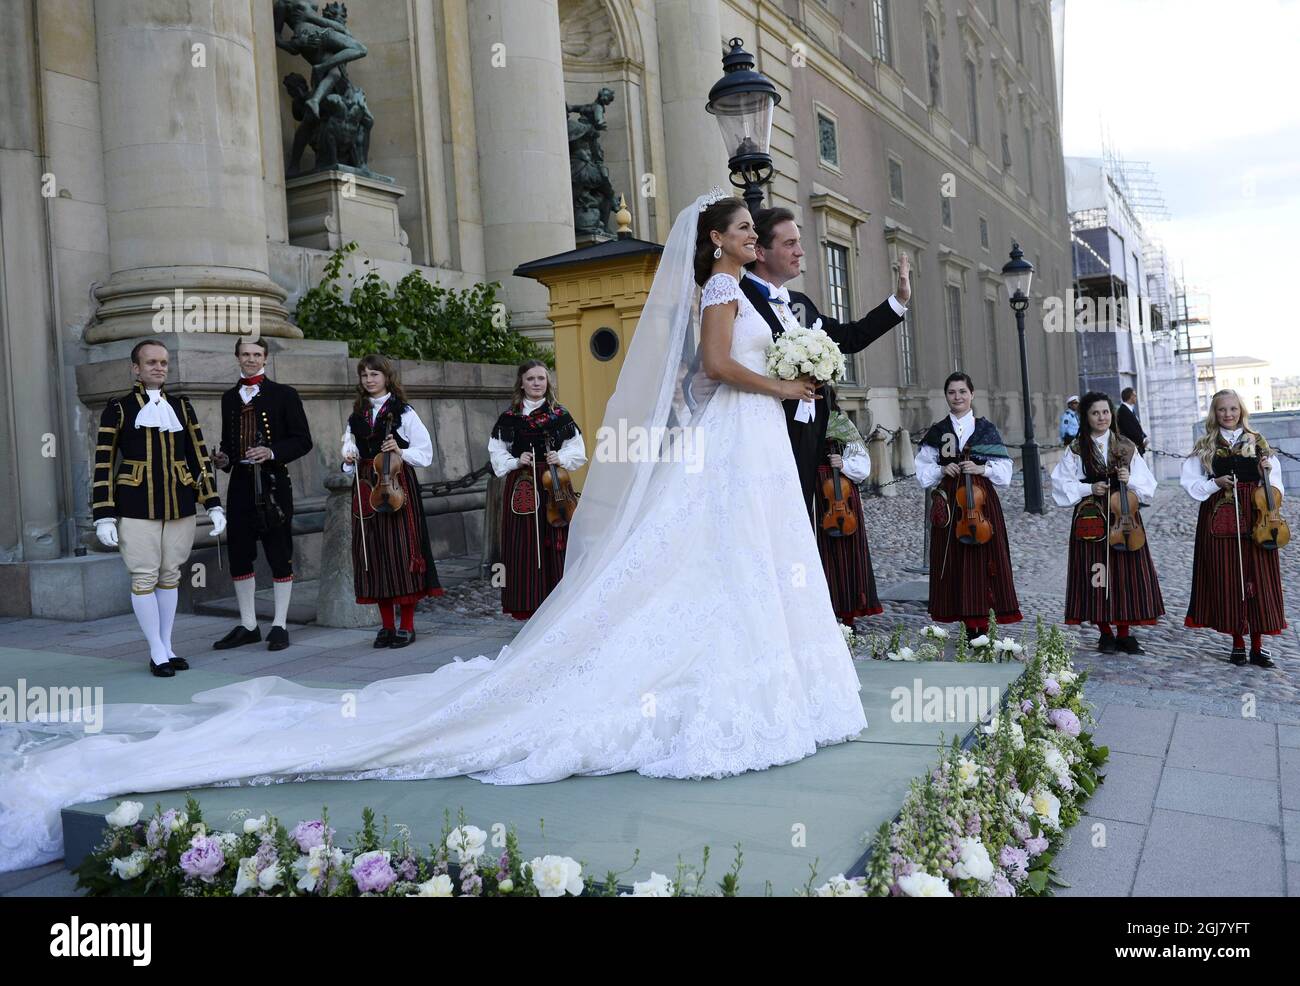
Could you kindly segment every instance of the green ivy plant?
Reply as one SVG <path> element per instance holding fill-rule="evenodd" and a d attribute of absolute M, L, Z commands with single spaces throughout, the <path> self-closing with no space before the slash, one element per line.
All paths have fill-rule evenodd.
<path fill-rule="evenodd" d="M 345 277 L 353 282 L 350 294 L 345 298 L 341 278 L 344 261 L 358 246 L 352 241 L 334 252 L 325 266 L 322 281 L 305 292 L 297 306 L 296 319 L 306 338 L 345 341 L 351 358 L 377 352 L 396 359 L 503 364 L 517 364 L 529 359 L 538 359 L 554 369 L 554 353 L 512 330 L 505 305 L 497 300 L 498 283 L 479 283 L 466 290 L 448 289 L 430 282 L 413 270 L 392 286 L 385 281 L 368 259 L 364 262 L 368 269 L 359 279 L 350 272 Z"/>

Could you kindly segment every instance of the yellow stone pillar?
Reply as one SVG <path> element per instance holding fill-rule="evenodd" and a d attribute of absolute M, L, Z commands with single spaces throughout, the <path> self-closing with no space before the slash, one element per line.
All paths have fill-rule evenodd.
<path fill-rule="evenodd" d="M 633 238 L 622 230 L 618 239 L 527 262 L 514 270 L 515 275 L 532 278 L 547 286 L 550 297 L 548 315 L 554 326 L 554 344 L 559 401 L 567 407 L 584 434 L 589 457 L 593 455 L 606 404 L 614 391 L 628 347 L 644 306 L 662 251 L 662 245 Z M 573 476 L 575 486 L 580 487 L 586 473 L 585 467 Z"/>

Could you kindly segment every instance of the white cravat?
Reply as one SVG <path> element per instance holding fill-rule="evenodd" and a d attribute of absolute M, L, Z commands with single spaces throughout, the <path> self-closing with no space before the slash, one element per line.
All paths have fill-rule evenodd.
<path fill-rule="evenodd" d="M 160 390 L 152 390 L 146 389 L 147 402 L 136 415 L 135 424 L 136 428 L 145 427 L 152 427 L 169 432 L 177 432 L 182 430 L 182 426 L 169 402 L 162 399 Z"/>
<path fill-rule="evenodd" d="M 243 404 L 249 404 L 252 400 L 260 391 L 260 384 L 254 384 L 252 385 L 241 385 L 239 393 Z"/>

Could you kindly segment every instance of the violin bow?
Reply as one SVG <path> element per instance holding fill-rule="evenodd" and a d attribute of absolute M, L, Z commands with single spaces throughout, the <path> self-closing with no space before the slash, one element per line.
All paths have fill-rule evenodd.
<path fill-rule="evenodd" d="M 538 483 L 537 464 L 537 453 L 534 447 L 532 463 L 534 503 L 535 535 L 537 562 L 537 568 L 541 570 L 541 558 L 540 545 L 541 541 L 540 528 L 540 491 Z"/>
<path fill-rule="evenodd" d="M 356 497 L 358 509 L 358 516 L 363 552 L 363 570 L 368 572 L 368 555 L 365 534 L 364 522 L 365 518 L 360 492 L 359 479 L 360 463 L 358 455 L 358 460 L 354 465 L 353 475 L 354 479 L 354 490 Z"/>
<path fill-rule="evenodd" d="M 1241 539 L 1240 512 L 1240 504 L 1237 488 L 1238 484 L 1236 474 L 1232 473 L 1232 479 L 1234 518 L 1236 522 L 1236 536 L 1238 551 L 1240 592 L 1242 603 L 1246 598 L 1244 588 L 1244 566 Z"/>

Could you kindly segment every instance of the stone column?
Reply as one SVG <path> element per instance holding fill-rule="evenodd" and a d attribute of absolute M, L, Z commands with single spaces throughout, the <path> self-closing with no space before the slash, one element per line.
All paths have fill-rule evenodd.
<path fill-rule="evenodd" d="M 511 276 L 517 265 L 575 248 L 558 9 L 555 0 L 475 0 L 469 6 L 470 62 L 473 88 L 487 279 L 500 281 L 516 328 L 538 338 L 549 338 L 547 289 L 535 282 Z"/>
<path fill-rule="evenodd" d="M 667 196 L 670 226 L 678 213 L 715 184 L 729 189 L 727 157 L 715 118 L 705 110 L 710 89 L 722 75 L 722 41 L 718 0 L 655 0 L 660 76 L 667 164 Z M 757 39 L 747 39 L 747 50 L 757 51 Z M 658 193 L 661 200 L 666 196 L 661 183 Z"/>
<path fill-rule="evenodd" d="M 268 278 L 267 218 L 263 195 L 262 128 L 260 123 L 253 4 L 161 4 L 147 0 L 95 0 L 95 14 L 109 230 L 110 279 L 95 292 L 101 304 L 84 340 L 101 343 L 153 334 L 156 298 L 172 299 L 177 289 L 191 297 L 233 299 L 245 313 L 256 311 L 261 335 L 298 337 L 302 334 L 286 320 L 285 293 Z"/>

